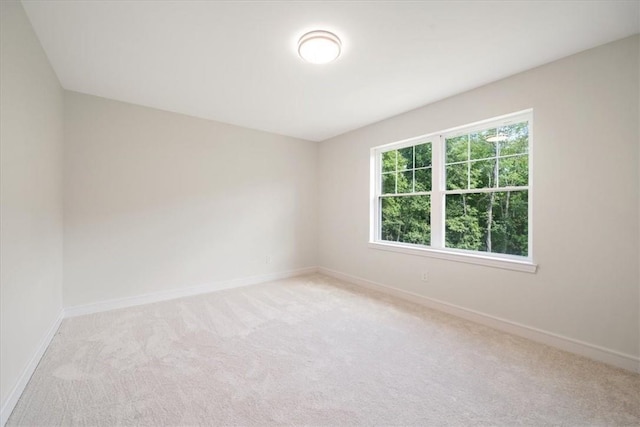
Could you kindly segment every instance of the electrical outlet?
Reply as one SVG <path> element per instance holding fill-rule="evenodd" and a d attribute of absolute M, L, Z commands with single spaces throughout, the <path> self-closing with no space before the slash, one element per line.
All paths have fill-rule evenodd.
<path fill-rule="evenodd" d="M 271 257 L 272 256 L 266 256 L 265 258 L 265 262 L 266 264 L 270 264 L 272 260 Z"/>
<path fill-rule="evenodd" d="M 421 274 L 421 280 L 425 282 L 429 281 L 428 280 L 428 273 L 425 271 L 424 270 Z"/>

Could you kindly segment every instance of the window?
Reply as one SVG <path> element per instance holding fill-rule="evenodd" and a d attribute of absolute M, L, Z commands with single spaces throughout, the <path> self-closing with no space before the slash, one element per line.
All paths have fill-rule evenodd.
<path fill-rule="evenodd" d="M 531 110 L 372 149 L 372 216 L 371 243 L 373 247 L 527 271 L 535 271 L 531 247 L 531 145 L 532 139 Z"/>
<path fill-rule="evenodd" d="M 381 179 L 382 189 L 380 197 L 381 223 L 381 239 L 385 241 L 392 241 L 425 245 L 430 245 L 430 196 L 432 184 L 432 156 L 431 143 L 428 142 L 382 153 L 382 172 Z"/>

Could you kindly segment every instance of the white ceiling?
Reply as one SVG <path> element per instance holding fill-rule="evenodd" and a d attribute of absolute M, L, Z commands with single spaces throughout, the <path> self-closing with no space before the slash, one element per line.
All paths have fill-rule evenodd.
<path fill-rule="evenodd" d="M 24 1 L 25 9 L 64 88 L 90 94 L 311 140 L 322 140 L 597 45 L 632 35 L 640 30 L 639 1 L 489 1 L 359 2 L 265 1 L 257 2 L 151 1 Z M 312 29 L 332 30 L 343 39 L 343 54 L 336 62 L 326 65 L 307 65 L 295 53 L 297 37 Z"/>

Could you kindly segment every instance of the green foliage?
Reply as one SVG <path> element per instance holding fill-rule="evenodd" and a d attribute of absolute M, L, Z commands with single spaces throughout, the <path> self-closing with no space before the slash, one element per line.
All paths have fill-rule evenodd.
<path fill-rule="evenodd" d="M 505 192 L 446 195 L 446 246 L 454 248 L 526 256 L 528 252 L 528 191 L 524 190 Z"/>
<path fill-rule="evenodd" d="M 446 190 L 466 190 L 495 188 L 499 191 L 446 195 L 445 245 L 452 248 L 526 256 L 528 252 L 528 191 L 524 189 L 499 190 L 506 187 L 526 187 L 529 181 L 528 160 L 528 124 L 524 122 L 496 128 L 484 130 L 445 139 L 445 160 Z M 382 193 L 381 204 L 382 240 L 430 245 L 430 195 L 402 195 L 431 191 L 432 179 L 432 146 L 428 143 L 382 153 Z M 498 142 L 486 140 L 500 135 Z"/>
<path fill-rule="evenodd" d="M 430 245 L 430 195 L 420 195 L 418 196 L 388 197 L 382 198 L 382 240 L 391 241 L 416 244 Z"/>

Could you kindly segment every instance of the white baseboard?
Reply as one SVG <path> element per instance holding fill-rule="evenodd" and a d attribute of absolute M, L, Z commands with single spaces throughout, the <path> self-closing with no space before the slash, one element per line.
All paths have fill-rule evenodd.
<path fill-rule="evenodd" d="M 416 294 L 386 285 L 323 267 L 318 267 L 318 272 L 345 281 L 370 289 L 395 296 L 433 309 L 451 314 L 483 325 L 544 344 L 611 365 L 635 372 L 640 372 L 640 358 L 632 355 L 626 354 L 599 346 L 553 333 L 494 316 Z"/>
<path fill-rule="evenodd" d="M 17 382 L 3 403 L 0 412 L 0 426 L 4 427 L 24 390 L 52 340 L 59 328 L 64 317 L 64 311 L 61 310 L 56 319 L 42 339 L 32 357 L 24 369 Z"/>
<path fill-rule="evenodd" d="M 191 296 L 208 293 L 221 290 L 245 286 L 293 277 L 317 272 L 317 267 L 309 267 L 300 269 L 289 271 L 259 275 L 225 281 L 215 282 L 186 288 L 156 292 L 137 296 L 114 299 L 96 303 L 69 307 L 64 309 L 64 317 L 67 318 L 107 311 L 117 309 L 141 305 Z"/>

